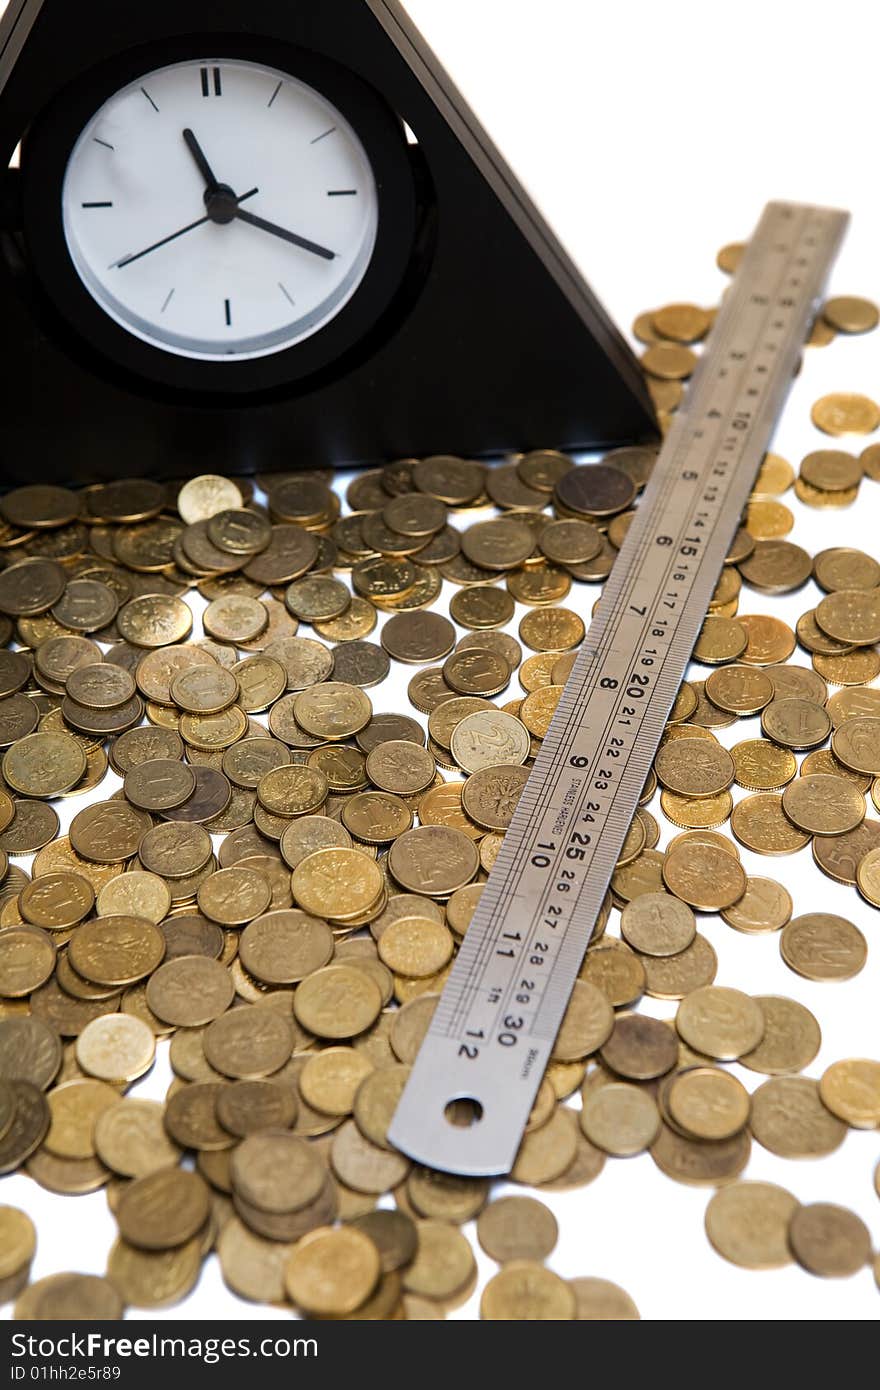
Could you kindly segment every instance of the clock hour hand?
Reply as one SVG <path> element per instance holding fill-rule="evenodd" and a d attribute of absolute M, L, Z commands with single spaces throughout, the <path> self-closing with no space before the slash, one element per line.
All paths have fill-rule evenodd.
<path fill-rule="evenodd" d="M 194 159 L 199 170 L 207 185 L 209 190 L 218 187 L 219 183 L 215 176 L 207 159 L 196 137 L 191 129 L 187 128 L 182 131 L 183 138 Z"/>
<path fill-rule="evenodd" d="M 194 229 L 213 220 L 211 216 L 205 215 L 181 228 L 138 252 L 126 256 L 114 263 L 110 268 L 121 268 L 132 263 L 170 243 Z M 255 187 L 237 199 L 235 203 L 240 203 L 256 194 L 259 190 Z"/>
<path fill-rule="evenodd" d="M 237 206 L 234 215 L 237 219 L 257 228 L 265 231 L 314 254 L 326 260 L 332 260 L 336 258 L 337 253 L 247 211 Z"/>

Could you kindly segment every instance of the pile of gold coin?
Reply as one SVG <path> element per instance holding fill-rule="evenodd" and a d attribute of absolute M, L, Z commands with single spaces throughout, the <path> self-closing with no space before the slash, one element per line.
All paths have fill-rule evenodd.
<path fill-rule="evenodd" d="M 416 1166 L 389 1145 L 388 1125 L 586 631 L 569 591 L 607 579 L 657 452 L 632 446 L 583 466 L 551 448 L 490 465 L 447 456 L 398 461 L 354 478 L 343 510 L 326 471 L 275 474 L 250 481 L 203 475 L 180 485 L 130 478 L 78 490 L 37 484 L 0 495 L 0 1173 L 23 1170 L 51 1193 L 104 1192 L 119 1229 L 103 1277 L 67 1272 L 28 1282 L 38 1235 L 24 1212 L 0 1206 L 0 1294 L 21 1318 L 110 1318 L 183 1300 L 213 1254 L 234 1294 L 317 1318 L 440 1319 L 474 1293 L 478 1269 L 465 1226 L 500 1269 L 480 1291 L 485 1319 L 630 1319 L 640 1316 L 630 1297 L 596 1270 L 569 1280 L 552 1270 L 557 1220 L 539 1199 Z M 647 1152 L 670 1179 L 715 1189 L 705 1213 L 709 1242 L 725 1259 L 756 1270 L 796 1262 L 815 1275 L 851 1274 L 874 1260 L 870 1235 L 856 1214 L 830 1202 L 802 1204 L 781 1186 L 742 1181 L 753 1139 L 776 1156 L 829 1154 L 855 1129 L 880 1127 L 880 1060 L 843 1059 L 807 1077 L 822 1040 L 818 1019 L 796 1000 L 729 989 L 699 917 L 712 912 L 740 934 L 777 934 L 782 961 L 807 980 L 846 980 L 862 970 L 869 946 L 850 916 L 811 911 L 773 878 L 746 874 L 738 846 L 773 857 L 807 849 L 826 876 L 880 904 L 880 793 L 880 562 L 846 545 L 811 555 L 792 541 L 787 489 L 811 506 L 844 507 L 880 478 L 880 444 L 860 454 L 818 449 L 799 466 L 767 454 L 693 655 L 709 674 L 683 683 L 582 968 L 509 1180 L 554 1193 L 597 1181 L 607 1160 Z M 648 384 L 666 428 L 714 312 L 675 303 L 636 320 Z M 843 392 L 815 403 L 813 423 L 830 435 L 868 433 L 880 427 L 880 407 Z M 814 580 L 821 596 L 793 628 L 770 613 L 740 611 L 744 590 L 787 595 Z M 876 327 L 875 306 L 843 297 L 827 303 L 810 341 Z M 408 711 L 375 709 L 371 695 L 395 663 L 411 667 Z M 175 1074 L 163 1103 L 136 1093 L 160 1048 Z M 638 1009 L 640 999 L 670 1001 L 668 1022 Z M 734 1062 L 763 1079 L 752 1092 L 726 1066 Z M 752 720 L 729 748 L 716 732 Z M 725 247 L 718 264 L 733 271 L 740 248 Z"/>

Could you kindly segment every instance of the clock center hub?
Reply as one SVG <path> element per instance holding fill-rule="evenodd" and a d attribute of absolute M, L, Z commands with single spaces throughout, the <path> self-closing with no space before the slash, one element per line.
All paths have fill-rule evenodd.
<path fill-rule="evenodd" d="M 234 191 L 228 184 L 217 184 L 205 190 L 204 200 L 208 217 L 214 222 L 220 224 L 227 224 L 235 219 L 238 202 Z"/>

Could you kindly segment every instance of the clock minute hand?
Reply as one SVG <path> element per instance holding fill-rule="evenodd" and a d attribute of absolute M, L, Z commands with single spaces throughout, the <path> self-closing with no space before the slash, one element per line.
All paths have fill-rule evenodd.
<path fill-rule="evenodd" d="M 234 214 L 236 218 L 252 226 L 265 231 L 326 260 L 334 260 L 338 254 L 331 250 L 311 241 L 247 211 L 237 207 Z"/>
<path fill-rule="evenodd" d="M 126 256 L 114 263 L 110 268 L 121 268 L 134 262 L 184 235 L 194 229 L 207 223 L 213 219 L 209 216 L 205 215 L 170 234 L 140 251 Z M 255 195 L 259 190 L 255 188 L 240 196 L 239 203 Z"/>

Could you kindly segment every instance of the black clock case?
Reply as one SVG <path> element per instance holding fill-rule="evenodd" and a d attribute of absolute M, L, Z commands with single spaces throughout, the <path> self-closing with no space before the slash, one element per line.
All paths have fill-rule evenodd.
<path fill-rule="evenodd" d="M 434 453 L 481 455 L 537 447 L 604 447 L 657 436 L 655 417 L 637 361 L 400 6 L 392 0 L 156 0 L 142 7 L 111 0 L 11 0 L 0 29 L 0 261 L 0 305 L 5 349 L 0 381 L 0 486 L 24 482 L 338 466 Z M 321 86 L 363 132 L 372 158 L 379 161 L 380 231 L 375 262 L 340 319 L 294 348 L 251 363 L 192 364 L 141 343 L 103 317 L 80 286 L 62 240 L 58 176 L 76 124 L 92 96 L 183 57 L 257 57 Z M 21 140 L 21 170 L 6 168 Z M 406 143 L 404 121 L 418 143 Z"/>

